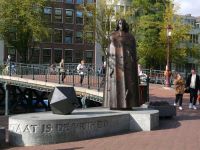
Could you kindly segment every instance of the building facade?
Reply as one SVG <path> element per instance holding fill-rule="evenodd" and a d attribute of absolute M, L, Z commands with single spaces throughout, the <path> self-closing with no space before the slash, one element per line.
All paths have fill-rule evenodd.
<path fill-rule="evenodd" d="M 44 16 L 43 21 L 48 20 L 49 26 L 51 33 L 49 37 L 44 39 L 43 41 L 34 48 L 28 51 L 28 58 L 30 63 L 39 64 L 47 64 L 58 63 L 63 57 L 66 63 L 77 63 L 84 59 L 88 63 L 95 63 L 95 44 L 87 41 L 84 36 L 94 37 L 94 28 L 89 31 L 84 31 L 84 24 L 85 20 L 83 11 L 81 11 L 80 6 L 81 5 L 92 3 L 96 3 L 96 0 L 52 0 L 44 9 Z M 4 60 L 7 58 L 7 55 L 11 55 L 13 61 L 20 62 L 20 57 L 16 50 L 11 47 L 5 47 Z"/>
<path fill-rule="evenodd" d="M 188 33 L 190 36 L 190 40 L 186 43 L 184 43 L 184 45 L 186 44 L 190 49 L 191 50 L 187 59 L 187 63 L 185 64 L 176 66 L 174 69 L 181 72 L 190 73 L 191 68 L 196 68 L 199 73 L 200 73 L 200 61 L 197 59 L 195 59 L 195 55 L 192 51 L 193 48 L 197 48 L 198 53 L 200 53 L 200 17 L 195 17 L 190 14 L 188 14 L 181 16 L 181 17 L 183 24 L 188 24 L 192 26 L 192 28 L 190 32 Z"/>

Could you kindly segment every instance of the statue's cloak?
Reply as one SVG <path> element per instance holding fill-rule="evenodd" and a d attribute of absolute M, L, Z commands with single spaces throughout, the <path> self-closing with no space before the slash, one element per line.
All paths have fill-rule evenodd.
<path fill-rule="evenodd" d="M 121 31 L 116 31 L 111 34 L 110 38 L 111 42 L 107 53 L 108 58 L 107 62 L 105 86 L 104 95 L 104 107 L 108 107 L 112 109 L 130 109 L 133 107 L 137 107 L 139 104 L 138 78 L 137 63 L 136 48 L 136 44 L 135 39 L 130 33 Z"/>

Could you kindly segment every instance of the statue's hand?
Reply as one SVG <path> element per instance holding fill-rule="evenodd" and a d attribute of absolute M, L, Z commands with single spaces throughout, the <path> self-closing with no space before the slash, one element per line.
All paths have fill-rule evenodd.
<path fill-rule="evenodd" d="M 114 68 L 112 68 L 110 74 L 111 79 L 114 72 Z"/>

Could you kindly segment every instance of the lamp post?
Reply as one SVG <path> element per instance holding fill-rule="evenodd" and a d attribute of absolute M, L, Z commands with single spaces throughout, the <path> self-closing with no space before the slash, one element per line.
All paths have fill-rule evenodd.
<path fill-rule="evenodd" d="M 170 57 L 170 40 L 172 32 L 172 28 L 171 25 L 168 25 L 167 28 L 167 62 L 166 69 L 164 73 L 166 79 L 165 86 L 167 87 L 171 87 L 170 81 L 171 73 Z"/>

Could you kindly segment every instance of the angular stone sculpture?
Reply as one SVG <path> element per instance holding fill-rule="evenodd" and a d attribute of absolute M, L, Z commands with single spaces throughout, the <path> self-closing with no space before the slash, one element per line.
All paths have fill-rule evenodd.
<path fill-rule="evenodd" d="M 75 91 L 73 87 L 55 87 L 55 88 L 51 94 L 49 96 L 50 105 L 51 109 L 54 114 L 59 114 L 63 115 L 70 114 L 75 108 L 79 106 L 79 103 L 77 98 L 76 95 Z"/>

